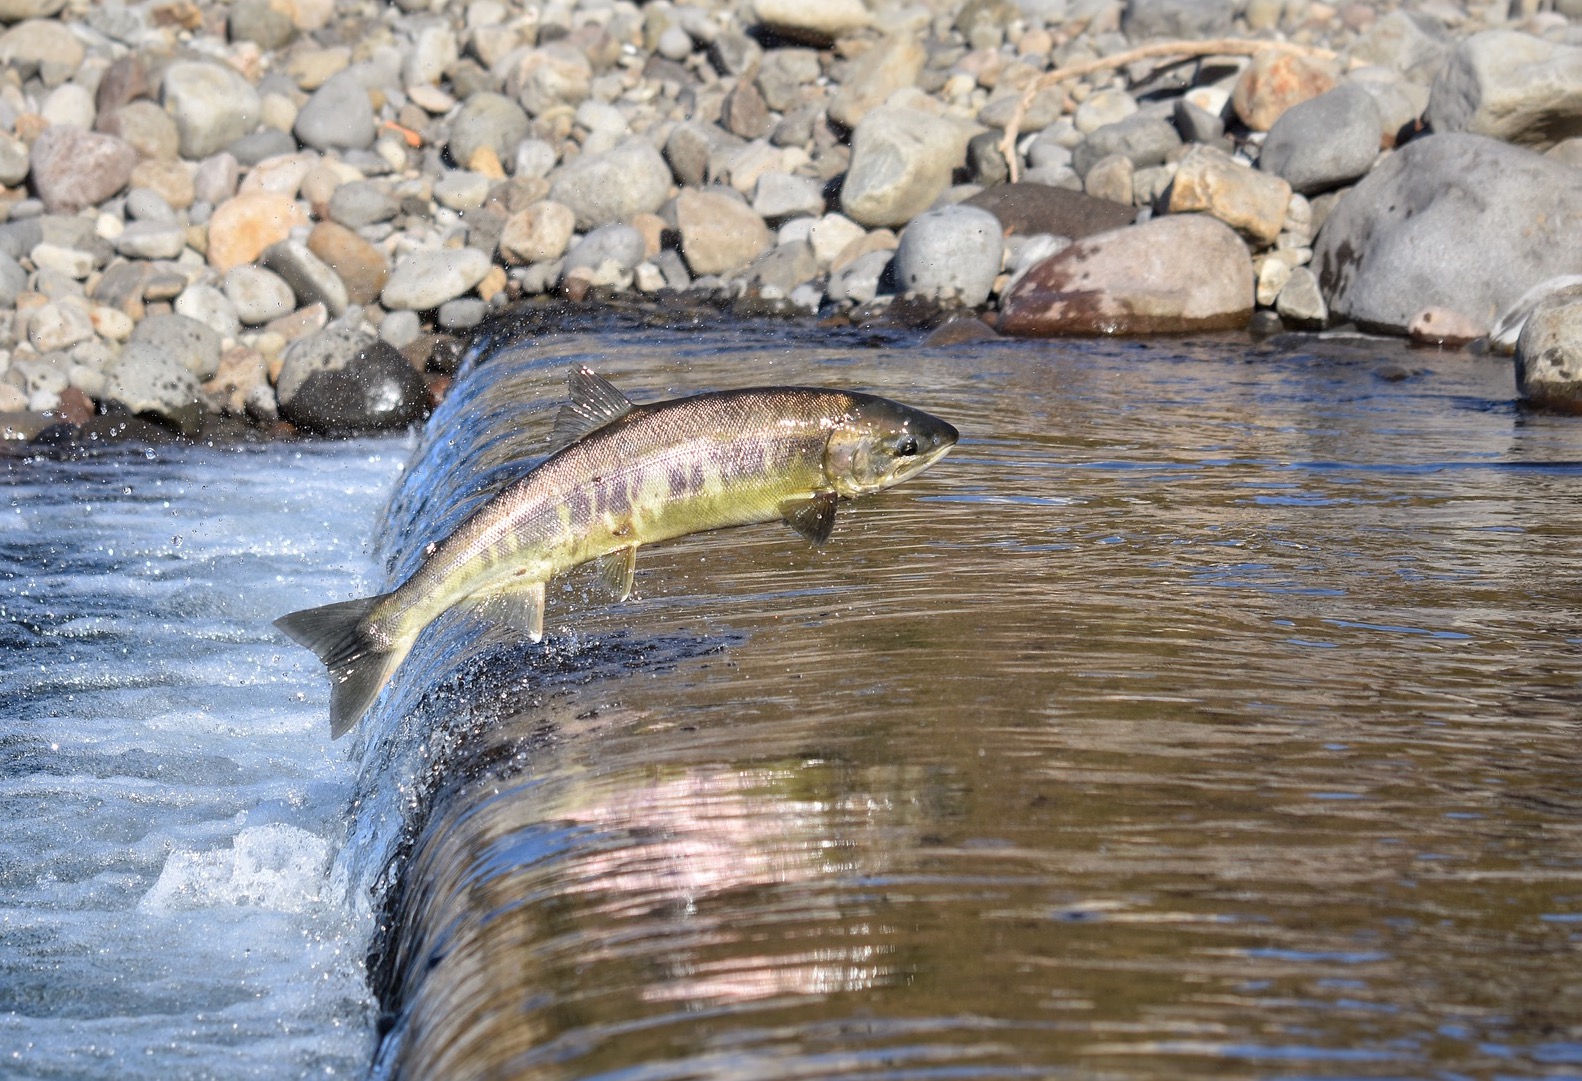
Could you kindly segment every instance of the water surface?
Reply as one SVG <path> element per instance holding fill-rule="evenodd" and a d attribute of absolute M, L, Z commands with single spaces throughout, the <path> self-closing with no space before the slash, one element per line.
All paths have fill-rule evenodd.
<path fill-rule="evenodd" d="M 875 390 L 942 415 L 964 433 L 957 452 L 906 488 L 843 507 L 832 542 L 815 552 L 783 526 L 750 527 L 641 551 L 636 598 L 614 606 L 586 576 L 550 589 L 549 640 L 529 647 L 459 618 L 433 628 L 366 725 L 347 873 L 386 908 L 374 974 L 389 1028 L 375 1074 L 411 1078 L 1544 1077 L 1582 1072 L 1582 800 L 1577 719 L 1582 656 L 1582 426 L 1517 410 L 1507 361 L 1372 342 L 992 343 L 938 350 L 883 336 L 807 346 L 744 331 L 538 339 L 485 356 L 436 418 L 394 501 L 382 548 L 395 579 L 540 447 L 568 364 L 589 361 L 642 401 L 728 386 L 790 382 Z"/>

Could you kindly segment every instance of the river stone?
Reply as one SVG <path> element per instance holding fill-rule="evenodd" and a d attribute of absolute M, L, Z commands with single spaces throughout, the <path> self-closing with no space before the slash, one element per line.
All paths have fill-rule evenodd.
<path fill-rule="evenodd" d="M 334 324 L 318 334 L 300 339 L 287 348 L 276 388 L 283 417 L 306 431 L 327 434 L 341 434 L 403 427 L 419 419 L 427 408 L 427 389 L 422 377 L 392 345 L 375 337 Z"/>
<path fill-rule="evenodd" d="M 831 272 L 827 289 L 827 297 L 835 303 L 865 304 L 874 300 L 882 289 L 893 258 L 892 252 L 888 250 L 867 252 L 840 268 Z"/>
<path fill-rule="evenodd" d="M 550 200 L 540 200 L 507 218 L 499 239 L 499 253 L 507 264 L 519 265 L 557 260 L 566 251 L 575 230 L 576 214 L 569 206 Z"/>
<path fill-rule="evenodd" d="M 1161 164 L 1182 145 L 1180 135 L 1168 121 L 1160 117 L 1147 114 L 1136 114 L 1097 129 L 1074 149 L 1072 163 L 1077 174 L 1085 178 L 1090 170 L 1099 160 L 1114 155 L 1125 156 L 1137 169 Z"/>
<path fill-rule="evenodd" d="M 209 221 L 207 256 L 210 265 L 222 273 L 244 263 L 254 262 L 271 245 L 287 239 L 294 227 L 307 224 L 307 219 L 295 201 L 287 196 L 271 191 L 250 191 L 239 194 L 216 207 Z"/>
<path fill-rule="evenodd" d="M 248 264 L 233 267 L 225 276 L 224 287 L 226 296 L 230 299 L 240 321 L 248 326 L 257 326 L 289 314 L 296 306 L 296 299 L 289 285 L 278 275 L 269 270 Z"/>
<path fill-rule="evenodd" d="M 868 227 L 891 227 L 903 225 L 928 208 L 950 184 L 954 170 L 964 165 L 967 144 L 978 128 L 907 107 L 884 105 L 869 112 L 853 131 L 851 160 L 840 194 L 842 212 L 853 220 Z"/>
<path fill-rule="evenodd" d="M 16 259 L 4 251 L 0 251 L 0 308 L 13 309 L 20 294 L 27 287 L 27 273 Z"/>
<path fill-rule="evenodd" d="M 1342 86 L 1288 109 L 1271 127 L 1258 159 L 1258 169 L 1285 179 L 1296 192 L 1313 195 L 1350 182 L 1365 174 L 1379 155 L 1381 126 L 1378 108 L 1371 93 L 1357 86 Z"/>
<path fill-rule="evenodd" d="M 155 345 L 134 340 L 125 345 L 118 357 L 105 366 L 104 398 L 121 403 L 135 413 L 150 412 L 169 416 L 188 408 L 198 401 L 198 378 L 182 362 Z M 216 354 L 215 369 L 219 365 Z"/>
<path fill-rule="evenodd" d="M 1519 394 L 1530 402 L 1582 413 L 1582 286 L 1572 286 L 1550 295 L 1535 306 L 1523 327 L 1516 346 L 1516 380 Z"/>
<path fill-rule="evenodd" d="M 1023 336 L 1166 333 L 1245 327 L 1254 308 L 1254 282 L 1247 247 L 1227 225 L 1205 215 L 1159 217 L 1143 224 L 1083 239 L 1031 268 L 1001 299 L 1001 333 Z"/>
<path fill-rule="evenodd" d="M 891 33 L 851 63 L 840 86 L 827 108 L 828 118 L 845 127 L 853 128 L 872 110 L 882 104 L 896 91 L 915 85 L 927 59 L 927 54 L 921 42 L 912 33 Z"/>
<path fill-rule="evenodd" d="M 426 311 L 467 292 L 479 284 L 487 274 L 492 264 L 487 253 L 471 248 L 411 252 L 397 263 L 382 291 L 382 302 L 387 309 Z"/>
<path fill-rule="evenodd" d="M 33 310 L 28 318 L 28 339 L 35 349 L 44 354 L 65 349 L 94 337 L 94 328 L 86 305 L 77 297 L 65 297 L 57 301 L 50 301 Z"/>
<path fill-rule="evenodd" d="M 807 88 L 817 80 L 822 72 L 819 51 L 807 48 L 774 48 L 766 51 L 756 77 L 757 84 L 768 108 L 785 113 L 802 102 Z"/>
<path fill-rule="evenodd" d="M 901 234 L 894 258 L 897 287 L 905 293 L 974 308 L 986 302 L 1002 263 L 1003 241 L 1000 221 L 984 209 L 959 204 L 924 213 L 913 220 Z"/>
<path fill-rule="evenodd" d="M 223 338 L 234 338 L 240 333 L 241 325 L 235 307 L 224 293 L 214 286 L 199 282 L 190 285 L 177 297 L 173 305 L 175 313 L 205 325 Z"/>
<path fill-rule="evenodd" d="M 567 252 L 562 271 L 564 276 L 577 269 L 597 269 L 607 262 L 613 263 L 623 272 L 632 272 L 645 257 L 646 242 L 642 233 L 631 225 L 615 224 L 592 230 Z"/>
<path fill-rule="evenodd" d="M 137 151 L 121 139 L 68 126 L 55 125 L 45 129 L 35 140 L 30 151 L 31 177 L 35 191 L 50 213 L 71 214 L 109 199 L 127 185 L 138 160 Z"/>
<path fill-rule="evenodd" d="M 202 159 L 223 149 L 255 128 L 261 116 L 261 101 L 257 92 L 239 73 L 224 65 L 202 61 L 177 61 L 166 68 L 161 84 L 161 101 L 174 118 L 179 135 L 181 156 L 190 160 Z"/>
<path fill-rule="evenodd" d="M 1475 134 L 1448 134 L 1418 138 L 1382 161 L 1338 202 L 1319 231 L 1312 259 L 1333 317 L 1355 322 L 1363 329 L 1401 334 L 1415 312 L 1430 306 L 1456 310 L 1487 325 L 1531 287 L 1552 276 L 1582 272 L 1582 189 L 1576 170 L 1530 151 Z"/>
<path fill-rule="evenodd" d="M 744 275 L 749 287 L 766 299 L 780 299 L 790 297 L 797 287 L 810 282 L 818 275 L 818 264 L 810 244 L 805 240 L 794 240 L 789 242 L 778 244 L 761 255 L 750 264 Z"/>
<path fill-rule="evenodd" d="M 205 159 L 199 163 L 193 175 L 194 198 L 211 206 L 216 206 L 235 195 L 238 189 L 239 175 L 239 162 L 229 153 L 221 152 Z"/>
<path fill-rule="evenodd" d="M 818 216 L 826 209 L 821 185 L 812 178 L 781 172 L 771 171 L 760 176 L 755 186 L 752 203 L 752 209 L 767 221 L 778 222 L 802 216 Z"/>
<path fill-rule="evenodd" d="M 1089 167 L 1083 182 L 1084 191 L 1093 198 L 1122 203 L 1133 202 L 1135 167 L 1130 159 L 1120 154 L 1112 154 L 1100 159 Z"/>
<path fill-rule="evenodd" d="M 402 83 L 405 87 L 414 88 L 436 84 L 447 69 L 456 63 L 460 55 L 457 39 L 451 27 L 445 21 L 431 21 L 418 27 L 404 58 L 402 69 Z"/>
<path fill-rule="evenodd" d="M 1165 200 L 1168 213 L 1206 212 L 1248 236 L 1263 243 L 1273 242 L 1282 229 L 1292 197 L 1291 186 L 1283 179 L 1242 165 L 1223 151 L 1203 144 L 1193 144 L 1181 158 Z"/>
<path fill-rule="evenodd" d="M 1133 42 L 1149 38 L 1195 39 L 1222 35 L 1230 30 L 1235 10 L 1234 0 L 1127 0 L 1121 28 Z"/>
<path fill-rule="evenodd" d="M 81 67 L 87 53 L 82 41 L 63 23 L 52 20 L 29 19 L 12 26 L 0 35 L 0 64 L 16 67 L 26 72 L 36 68 L 46 86 L 57 86 Z"/>
<path fill-rule="evenodd" d="M 526 113 L 514 100 L 493 92 L 479 92 L 470 96 L 452 120 L 448 148 L 451 159 L 459 166 L 466 167 L 480 147 L 490 147 L 501 162 L 511 161 L 516 148 L 528 136 L 530 123 Z"/>
<path fill-rule="evenodd" d="M 19 184 L 27 177 L 31 165 L 29 145 L 7 132 L 0 132 L 0 186 L 13 187 Z"/>
<path fill-rule="evenodd" d="M 265 127 L 244 136 L 228 145 L 227 150 L 242 166 L 256 166 L 270 159 L 292 155 L 297 150 L 298 140 L 290 133 L 271 127 Z"/>
<path fill-rule="evenodd" d="M 93 94 L 87 89 L 75 83 L 65 83 L 53 90 L 40 106 L 39 114 L 48 124 L 72 126 L 85 130 L 95 127 L 96 113 Z"/>
<path fill-rule="evenodd" d="M 64 7 L 66 0 L 0 0 L 0 22 L 12 23 L 35 18 L 47 18 L 54 15 Z"/>
<path fill-rule="evenodd" d="M 1426 118 L 1435 133 L 1469 132 L 1543 150 L 1564 139 L 1582 134 L 1582 47 L 1561 44 L 1514 31 L 1490 30 L 1471 36 L 1458 44 L 1434 81 Z"/>
<path fill-rule="evenodd" d="M 1268 131 L 1279 117 L 1292 106 L 1327 92 L 1335 86 L 1338 76 L 1335 65 L 1331 62 L 1287 51 L 1270 49 L 1259 52 L 1237 80 L 1231 101 L 1235 113 L 1247 127 L 1255 131 Z"/>
<path fill-rule="evenodd" d="M 867 27 L 872 24 L 872 16 L 862 0 L 753 0 L 753 11 L 760 23 L 771 31 L 787 39 L 817 46 L 827 46 L 836 39 Z"/>
<path fill-rule="evenodd" d="M 720 275 L 743 268 L 772 245 L 774 238 L 767 225 L 752 209 L 734 197 L 715 191 L 686 189 L 675 199 L 675 216 L 681 239 L 681 250 L 693 276 Z"/>
<path fill-rule="evenodd" d="M 588 58 L 579 50 L 564 42 L 554 42 L 525 53 L 512 65 L 505 84 L 507 92 L 516 98 L 529 115 L 538 116 L 564 105 L 576 105 L 589 97 L 593 70 Z"/>
<path fill-rule="evenodd" d="M 1017 236 L 1051 235 L 1079 238 L 1120 228 L 1133 222 L 1138 214 L 1134 207 L 1092 197 L 1081 192 L 1026 182 L 993 186 L 965 200 L 963 205 L 978 207 L 994 215 L 1008 235 Z"/>
<path fill-rule="evenodd" d="M 604 153 L 578 158 L 564 166 L 551 184 L 549 198 L 570 207 L 576 215 L 577 228 L 585 230 L 629 220 L 637 214 L 657 212 L 667 200 L 671 185 L 671 170 L 653 144 L 636 137 Z"/>
<path fill-rule="evenodd" d="M 330 219 L 352 229 L 359 229 L 392 219 L 400 212 L 400 205 L 380 184 L 370 181 L 354 181 L 337 186 L 327 203 L 327 212 Z"/>
<path fill-rule="evenodd" d="M 153 347 L 177 362 L 201 380 L 211 377 L 216 371 L 222 350 L 222 339 L 220 334 L 205 324 L 181 314 L 151 314 L 135 327 L 129 342 Z"/>
<path fill-rule="evenodd" d="M 230 40 L 234 42 L 245 41 L 257 44 L 261 50 L 268 52 L 283 48 L 296 36 L 296 28 L 288 15 L 275 9 L 270 0 L 234 0 L 228 12 L 227 27 Z"/>
<path fill-rule="evenodd" d="M 114 242 L 116 251 L 120 254 L 129 258 L 156 260 L 173 260 L 180 256 L 186 245 L 186 233 L 183 227 L 173 222 L 147 221 L 133 221 L 126 226 Z"/>
<path fill-rule="evenodd" d="M 1381 16 L 1361 36 L 1351 49 L 1353 61 L 1390 67 L 1416 84 L 1427 85 L 1436 77 L 1453 44 L 1441 23 L 1429 14 L 1396 9 Z"/>
<path fill-rule="evenodd" d="M 368 93 L 357 76 L 348 70 L 331 77 L 313 94 L 299 112 L 293 130 L 298 140 L 305 145 L 321 151 L 332 149 L 363 149 L 372 146 L 375 136 L 375 119 Z"/>
<path fill-rule="evenodd" d="M 315 225 L 307 240 L 308 250 L 328 267 L 343 284 L 347 301 L 361 305 L 373 304 L 378 298 L 389 276 L 389 264 L 383 250 L 344 226 L 332 221 L 324 221 Z"/>
<path fill-rule="evenodd" d="M 300 305 L 322 303 L 331 316 L 337 317 L 345 311 L 349 301 L 347 288 L 334 269 L 316 255 L 301 241 L 287 239 L 269 246 L 262 254 L 260 260 L 265 267 L 279 275 L 291 288 Z"/>

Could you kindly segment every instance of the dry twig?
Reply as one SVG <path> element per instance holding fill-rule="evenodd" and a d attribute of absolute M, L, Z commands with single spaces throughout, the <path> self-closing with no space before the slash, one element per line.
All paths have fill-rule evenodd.
<path fill-rule="evenodd" d="M 1038 93 L 1067 80 L 1128 65 L 1138 61 L 1160 57 L 1183 59 L 1221 55 L 1252 56 L 1268 49 L 1324 59 L 1337 59 L 1337 54 L 1330 50 L 1282 42 L 1238 39 L 1215 39 L 1206 41 L 1178 40 L 1154 43 L 1093 60 L 1070 65 L 1042 75 L 1028 84 L 1011 117 L 999 146 L 1008 164 L 1010 181 L 1016 182 L 1019 172 L 1016 145 L 1021 123 Z"/>

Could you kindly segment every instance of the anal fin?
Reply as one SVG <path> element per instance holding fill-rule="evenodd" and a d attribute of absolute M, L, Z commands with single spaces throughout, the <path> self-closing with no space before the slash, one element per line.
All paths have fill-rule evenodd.
<path fill-rule="evenodd" d="M 637 545 L 631 545 L 606 554 L 598 559 L 596 569 L 600 579 L 617 601 L 624 601 L 632 593 L 635 572 Z"/>
<path fill-rule="evenodd" d="M 515 580 L 486 593 L 477 595 L 468 602 L 475 614 L 484 619 L 504 625 L 524 634 L 534 642 L 541 641 L 543 633 L 546 585 L 541 581 L 525 582 Z"/>
<path fill-rule="evenodd" d="M 797 532 L 816 546 L 821 545 L 828 540 L 834 526 L 837 498 L 834 492 L 819 492 L 807 498 L 787 500 L 780 505 L 779 510 L 785 521 Z"/>

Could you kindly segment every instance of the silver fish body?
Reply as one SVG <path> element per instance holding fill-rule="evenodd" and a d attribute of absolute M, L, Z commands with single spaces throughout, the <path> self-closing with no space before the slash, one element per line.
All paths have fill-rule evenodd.
<path fill-rule="evenodd" d="M 339 737 L 360 719 L 425 626 L 450 608 L 464 604 L 537 640 L 542 634 L 545 583 L 582 563 L 598 560 L 602 576 L 620 599 L 630 592 L 637 547 L 699 531 L 783 519 L 816 544 L 829 537 L 837 501 L 882 490 L 917 474 L 947 453 L 957 440 L 957 430 L 936 417 L 877 396 L 834 390 L 777 387 L 715 392 L 639 407 L 587 368 L 571 373 L 572 397 L 556 424 L 556 439 L 564 444 L 526 476 L 502 490 L 433 550 L 412 577 L 391 593 L 291 613 L 275 624 L 321 657 L 332 676 L 332 733 Z"/>

